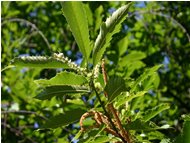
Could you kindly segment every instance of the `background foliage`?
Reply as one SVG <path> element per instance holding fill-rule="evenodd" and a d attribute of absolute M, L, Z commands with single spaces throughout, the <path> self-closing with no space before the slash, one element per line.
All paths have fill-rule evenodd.
<path fill-rule="evenodd" d="M 158 73 L 143 83 L 143 89 L 152 89 L 144 96 L 132 101 L 132 105 L 136 112 L 140 111 L 144 111 L 161 103 L 170 103 L 170 108 L 152 119 L 156 124 L 160 126 L 168 124 L 174 128 L 165 131 L 161 131 L 171 142 L 182 131 L 183 119 L 181 115 L 189 113 L 190 107 L 189 101 L 190 99 L 190 56 L 190 38 L 188 33 L 190 33 L 190 2 L 136 2 L 130 7 L 129 16 L 123 23 L 121 32 L 115 35 L 108 49 L 107 47 L 105 58 L 106 60 L 106 68 L 109 76 L 116 74 L 123 76 L 126 79 L 136 79 L 144 72 L 145 68 L 160 64 L 165 65 L 158 70 Z M 85 108 L 93 106 L 94 99 L 90 97 L 85 96 L 63 100 L 58 98 L 43 101 L 33 98 L 36 94 L 37 87 L 33 81 L 35 79 L 49 79 L 62 70 L 60 69 L 44 69 L 18 68 L 19 67 L 6 70 L 1 73 L 2 77 L 1 96 L 1 127 L 1 142 L 69 142 L 73 138 L 80 128 L 78 124 L 71 124 L 65 127 L 60 127 L 53 130 L 37 130 L 45 123 L 46 119 L 60 114 L 69 109 L 77 110 L 81 106 Z M 61 11 L 61 4 L 57 2 L 2 2 L 1 13 L 1 69 L 5 68 L 10 62 L 15 57 L 23 55 L 50 55 L 54 52 L 61 52 L 79 65 L 82 61 L 82 56 L 72 34 L 64 16 Z M 125 2 L 84 2 L 87 14 L 91 39 L 95 41 L 101 24 L 105 19 Z M 158 136 L 158 132 L 150 132 L 152 139 L 147 137 L 147 141 L 158 142 L 153 136 Z M 92 56 L 89 61 L 92 63 Z M 154 84 L 150 84 L 151 79 Z M 69 100 L 69 102 L 64 101 Z"/>

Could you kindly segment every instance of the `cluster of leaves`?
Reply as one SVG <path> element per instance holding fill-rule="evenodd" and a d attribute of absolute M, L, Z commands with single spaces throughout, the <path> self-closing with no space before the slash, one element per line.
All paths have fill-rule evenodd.
<path fill-rule="evenodd" d="M 114 41 L 113 35 L 119 32 L 123 35 L 120 31 L 121 27 L 127 16 L 128 10 L 130 4 L 120 7 L 104 22 L 100 25 L 97 19 L 93 33 L 89 29 L 93 27 L 92 17 L 92 13 L 90 8 L 90 4 L 85 4 L 81 2 L 62 2 L 62 11 L 80 51 L 83 57 L 81 65 L 77 65 L 62 53 L 56 54 L 49 56 L 24 56 L 12 59 L 12 65 L 28 67 L 35 67 L 35 69 L 21 72 L 29 74 L 30 78 L 24 77 L 23 83 L 14 83 L 19 79 L 19 75 L 9 83 L 16 85 L 15 88 L 11 88 L 13 95 L 21 94 L 22 89 L 23 96 L 16 97 L 12 96 L 13 100 L 21 102 L 24 101 L 25 105 L 32 104 L 35 106 L 28 106 L 28 110 L 33 110 L 38 111 L 37 115 L 41 114 L 45 115 L 44 121 L 36 120 L 35 125 L 40 125 L 40 129 L 49 128 L 53 128 L 56 136 L 63 137 L 58 141 L 67 141 L 68 135 L 74 140 L 79 140 L 79 142 L 104 142 L 127 141 L 120 136 L 106 135 L 109 133 L 104 130 L 107 128 L 105 123 L 97 128 L 88 129 L 96 122 L 93 118 L 85 118 L 83 124 L 87 130 L 80 132 L 80 128 L 78 122 L 81 117 L 90 110 L 93 110 L 102 113 L 110 119 L 114 118 L 111 114 L 104 108 L 112 104 L 119 114 L 118 116 L 124 129 L 130 134 L 130 139 L 136 142 L 154 142 L 158 140 L 161 142 L 170 142 L 171 139 L 165 135 L 163 130 L 168 129 L 169 125 L 163 122 L 160 127 L 150 120 L 159 115 L 164 114 L 164 110 L 169 109 L 169 104 L 165 103 L 160 103 L 160 99 L 156 100 L 152 90 L 158 89 L 160 83 L 160 79 L 157 70 L 162 67 L 159 65 L 149 68 L 145 68 L 145 62 L 141 61 L 149 55 L 144 52 L 135 50 L 132 45 L 130 53 L 126 54 L 127 47 L 129 43 L 128 39 L 132 32 L 123 37 L 118 43 Z M 53 69 L 61 68 L 59 72 L 47 79 L 39 79 L 32 82 L 33 78 L 36 78 L 40 70 L 45 68 Z M 108 77 L 108 81 L 105 80 L 105 71 L 100 72 L 101 60 L 106 51 L 106 67 L 102 70 L 107 70 Z M 179 136 L 176 141 L 183 137 L 188 141 L 187 137 L 189 121 L 186 116 L 184 126 L 183 135 Z M 6 71 L 6 78 L 19 71 L 19 68 L 15 68 L 13 71 Z M 45 130 L 35 131 L 35 136 L 43 138 L 42 136 L 47 136 L 47 130 L 40 136 L 39 133 Z M 95 10 L 100 16 L 103 12 L 101 5 Z M 136 42 L 132 38 L 129 42 L 138 47 L 140 42 Z M 35 96 L 36 100 L 25 96 L 25 94 Z M 98 35 L 95 34 L 98 26 L 96 24 L 99 24 L 100 30 Z M 143 72 L 138 73 L 134 76 L 138 69 L 143 69 Z M 154 53 L 151 48 L 147 50 L 150 54 Z M 117 127 L 112 129 L 119 132 Z M 116 46 L 110 46 L 110 42 L 112 43 Z M 128 23 L 130 23 L 130 18 L 127 18 Z M 75 137 L 71 135 L 78 133 Z M 11 104 L 11 108 L 16 105 Z M 66 133 L 69 129 L 70 134 Z M 110 51 L 105 49 L 109 47 Z M 40 104 L 37 107 L 36 103 Z M 51 141 L 51 138 L 46 140 Z M 141 25 L 137 23 L 137 26 Z M 108 96 L 106 98 L 104 94 Z M 97 38 L 93 41 L 96 36 Z M 29 140 L 30 138 L 24 139 Z"/>

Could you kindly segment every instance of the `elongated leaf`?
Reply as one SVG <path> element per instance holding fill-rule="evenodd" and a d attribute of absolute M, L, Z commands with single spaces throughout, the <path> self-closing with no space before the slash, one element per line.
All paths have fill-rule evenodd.
<path fill-rule="evenodd" d="M 142 96 L 146 93 L 148 92 L 146 91 L 139 91 L 141 92 L 137 92 L 136 94 L 130 94 L 130 95 L 126 92 L 125 92 L 121 94 L 117 97 L 118 101 L 117 100 L 116 106 L 118 107 L 126 103 L 127 102 L 128 102 L 137 97 Z"/>
<path fill-rule="evenodd" d="M 39 84 L 44 86 L 51 85 L 81 85 L 87 82 L 87 80 L 84 76 L 75 74 L 76 73 L 66 72 L 65 71 L 60 73 L 59 73 L 54 77 L 49 80 L 44 79 L 36 80 L 35 82 Z"/>
<path fill-rule="evenodd" d="M 110 138 L 109 137 L 104 135 L 105 136 L 97 136 L 94 140 L 89 142 L 90 143 L 103 143 L 111 141 L 110 140 Z"/>
<path fill-rule="evenodd" d="M 125 91 L 126 89 L 125 84 L 125 80 L 120 77 L 112 77 L 108 82 L 105 88 L 105 91 L 108 95 L 108 102 L 112 102 L 117 96 L 121 94 L 121 92 Z"/>
<path fill-rule="evenodd" d="M 136 90 L 137 86 L 137 85 L 141 84 L 141 82 L 145 80 L 147 78 L 155 73 L 162 65 L 157 65 L 145 71 L 135 82 L 132 86 L 131 91 L 132 92 L 134 92 Z"/>
<path fill-rule="evenodd" d="M 57 59 L 53 57 L 37 56 L 26 56 L 22 57 L 18 57 L 14 58 L 11 62 L 12 65 L 26 67 L 30 67 L 45 68 L 67 68 L 69 67 L 67 63 Z"/>
<path fill-rule="evenodd" d="M 143 118 L 146 123 L 148 121 L 157 115 L 161 112 L 165 110 L 170 108 L 171 107 L 167 104 L 161 104 L 157 106 L 152 109 L 146 111 L 144 117 Z"/>
<path fill-rule="evenodd" d="M 118 64 L 122 65 L 126 66 L 126 65 L 134 62 L 137 61 L 144 59 L 146 56 L 147 55 L 143 52 L 139 51 L 133 51 L 121 59 L 120 63 Z"/>
<path fill-rule="evenodd" d="M 142 120 L 138 119 L 125 125 L 124 126 L 126 130 L 130 130 L 143 131 L 147 131 L 158 130 L 167 129 L 171 127 L 167 126 L 168 127 L 164 126 L 160 127 L 155 124 L 152 122 L 146 122 Z"/>
<path fill-rule="evenodd" d="M 14 58 L 11 62 L 12 65 L 25 67 L 38 68 L 58 68 L 71 69 L 77 72 L 78 74 L 87 76 L 87 72 L 86 68 L 81 68 L 83 67 L 78 66 L 73 62 L 62 54 L 63 53 L 58 54 L 54 53 L 53 56 L 49 57 L 41 56 L 30 56 L 18 57 Z"/>
<path fill-rule="evenodd" d="M 65 17 L 70 27 L 76 41 L 79 47 L 79 48 L 83 55 L 86 60 L 89 58 L 91 51 L 90 45 L 89 34 L 88 23 L 85 9 L 83 6 L 82 2 L 71 1 L 69 2 L 62 2 L 62 8 L 63 14 Z"/>
<path fill-rule="evenodd" d="M 71 142 L 75 142 L 74 141 L 79 139 L 79 138 L 82 134 L 83 133 L 82 130 L 80 130 L 71 141 Z"/>
<path fill-rule="evenodd" d="M 88 88 L 84 87 L 75 86 L 63 85 L 55 85 L 53 86 L 48 86 L 43 89 L 42 90 L 35 98 L 42 100 L 50 99 L 51 98 L 55 96 L 62 96 L 66 94 L 70 94 L 83 93 L 87 93 L 89 92 Z"/>
<path fill-rule="evenodd" d="M 104 10 L 102 5 L 100 5 L 95 11 L 95 15 L 94 13 L 95 19 L 95 27 L 94 31 L 96 32 L 99 28 L 102 22 L 102 16 L 101 16 L 103 12 L 103 10 Z"/>
<path fill-rule="evenodd" d="M 75 109 L 73 110 L 67 111 L 63 114 L 58 115 L 50 118 L 43 126 L 43 128 L 55 128 L 68 125 L 75 122 L 79 120 L 80 118 L 86 111 L 83 109 L 77 108 L 79 109 Z"/>
<path fill-rule="evenodd" d="M 119 56 L 123 55 L 127 50 L 129 41 L 127 36 L 124 37 L 124 38 L 120 40 L 117 44 L 119 53 Z"/>
<path fill-rule="evenodd" d="M 121 23 L 124 21 L 127 16 L 128 8 L 129 8 L 129 4 L 127 5 L 125 5 L 120 8 L 113 13 L 112 16 L 107 19 L 106 22 L 102 23 L 101 27 L 100 28 L 100 32 L 95 42 L 94 48 L 93 51 L 93 62 L 94 66 L 99 62 L 106 49 L 109 45 L 113 35 L 119 31 L 121 27 Z"/>

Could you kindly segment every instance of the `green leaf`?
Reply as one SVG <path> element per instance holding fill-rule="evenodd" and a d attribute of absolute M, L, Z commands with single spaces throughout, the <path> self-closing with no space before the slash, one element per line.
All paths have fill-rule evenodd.
<path fill-rule="evenodd" d="M 119 53 L 119 56 L 123 55 L 127 50 L 129 41 L 128 42 L 128 38 L 126 35 L 124 38 L 120 40 L 117 44 Z"/>
<path fill-rule="evenodd" d="M 93 26 L 93 22 L 94 18 L 93 20 L 93 14 L 91 9 L 90 8 L 89 4 L 85 4 L 84 6 L 88 20 L 89 26 Z"/>
<path fill-rule="evenodd" d="M 144 116 L 143 117 L 144 121 L 147 122 L 148 121 L 157 115 L 161 112 L 165 110 L 170 108 L 169 104 L 161 104 L 153 108 L 146 111 Z"/>
<path fill-rule="evenodd" d="M 112 102 L 117 96 L 121 94 L 121 92 L 125 91 L 126 90 L 125 81 L 125 80 L 120 77 L 115 77 L 117 76 L 113 77 L 112 77 L 108 82 L 105 88 L 105 91 L 108 95 L 108 102 Z"/>
<path fill-rule="evenodd" d="M 101 136 L 97 136 L 93 141 L 90 141 L 90 143 L 103 143 L 111 141 L 110 140 L 110 138 L 109 137 L 104 135 L 104 137 L 102 134 Z"/>
<path fill-rule="evenodd" d="M 189 143 L 190 141 L 190 135 L 189 137 L 190 133 L 190 121 L 189 120 L 185 120 L 183 124 L 183 128 L 181 133 L 176 137 L 174 143 Z"/>
<path fill-rule="evenodd" d="M 116 106 L 119 107 L 127 102 L 128 102 L 137 97 L 142 96 L 146 93 L 148 92 L 146 91 L 139 91 L 141 92 L 137 92 L 135 95 L 134 93 L 129 95 L 129 93 L 127 92 L 125 92 L 119 95 L 117 98 L 118 99 L 116 103 Z"/>
<path fill-rule="evenodd" d="M 183 135 L 184 143 L 190 143 L 190 121 L 185 121 L 183 127 Z"/>
<path fill-rule="evenodd" d="M 149 69 L 148 69 L 138 78 L 137 79 L 132 86 L 131 91 L 132 92 L 134 92 L 136 90 L 137 86 L 137 85 L 141 85 L 141 81 L 142 82 L 147 78 L 155 73 L 162 65 L 157 65 L 153 67 Z"/>
<path fill-rule="evenodd" d="M 155 123 L 151 122 L 146 122 L 143 120 L 138 119 L 136 120 L 131 122 L 125 125 L 124 126 L 126 130 L 130 130 L 143 131 L 148 131 L 157 130 L 166 129 L 170 128 L 168 125 L 167 128 L 165 126 L 161 127 L 157 126 Z"/>
<path fill-rule="evenodd" d="M 171 143 L 170 139 L 169 138 L 166 138 L 162 139 L 160 143 Z"/>
<path fill-rule="evenodd" d="M 147 55 L 143 52 L 139 51 L 133 51 L 127 55 L 121 60 L 121 64 L 124 63 L 132 63 L 130 62 L 141 60 L 145 58 L 146 56 Z"/>
<path fill-rule="evenodd" d="M 18 57 L 14 58 L 11 62 L 12 65 L 26 67 L 30 67 L 45 68 L 67 68 L 69 67 L 67 63 L 57 59 L 53 57 L 37 56 L 25 56 L 21 57 Z"/>
<path fill-rule="evenodd" d="M 82 135 L 83 131 L 81 129 L 75 136 L 72 140 L 71 142 L 75 142 L 73 141 L 78 140 L 81 135 Z"/>
<path fill-rule="evenodd" d="M 84 57 L 84 59 L 88 60 L 89 57 L 91 52 L 90 44 L 89 35 L 88 23 L 85 9 L 83 6 L 82 2 L 79 2 L 74 1 L 70 2 L 62 2 L 62 8 L 63 14 L 65 17 L 70 27 L 74 37 L 78 45 L 80 50 L 82 53 Z"/>
<path fill-rule="evenodd" d="M 68 94 L 86 93 L 90 92 L 89 91 L 88 88 L 79 86 L 75 86 L 63 85 L 56 85 L 52 86 L 48 86 L 42 89 L 41 91 L 35 98 L 42 100 L 50 99 L 51 98 L 55 96 L 62 96 Z"/>
<path fill-rule="evenodd" d="M 75 74 L 75 73 L 63 71 L 63 72 L 56 74 L 57 75 L 49 80 L 43 79 L 37 80 L 35 81 L 36 83 L 44 86 L 51 85 L 81 85 L 85 83 L 87 83 L 87 79 L 84 76 Z"/>
<path fill-rule="evenodd" d="M 95 18 L 95 27 L 94 31 L 96 32 L 99 28 L 102 22 L 102 16 L 103 10 L 104 10 L 102 5 L 100 5 L 95 11 L 95 16 L 94 14 Z"/>
<path fill-rule="evenodd" d="M 101 60 L 102 56 L 104 53 L 106 49 L 109 45 L 113 35 L 119 32 L 121 27 L 121 23 L 126 19 L 128 10 L 130 4 L 126 5 L 125 5 L 120 8 L 113 13 L 112 16 L 107 19 L 106 22 L 102 23 L 101 27 L 100 28 L 100 32 L 95 42 L 94 48 L 93 51 L 93 62 L 94 66 Z"/>
<path fill-rule="evenodd" d="M 78 109 L 71 110 L 69 111 L 65 111 L 65 113 L 63 114 L 58 115 L 50 118 L 43 126 L 43 128 L 55 128 L 68 125 L 75 122 L 79 120 L 80 118 L 86 111 L 83 109 L 78 108 Z"/>
<path fill-rule="evenodd" d="M 190 114 L 184 114 L 181 116 L 184 121 L 190 121 Z"/>

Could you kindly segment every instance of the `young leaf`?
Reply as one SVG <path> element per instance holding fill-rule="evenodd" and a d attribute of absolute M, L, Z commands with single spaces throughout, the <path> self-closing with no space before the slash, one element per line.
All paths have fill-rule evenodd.
<path fill-rule="evenodd" d="M 84 76 L 75 74 L 75 73 L 63 71 L 64 72 L 59 73 L 54 77 L 49 80 L 44 79 L 36 80 L 35 82 L 39 84 L 44 86 L 51 85 L 81 85 L 87 82 L 87 80 Z"/>
<path fill-rule="evenodd" d="M 106 49 L 109 45 L 113 35 L 119 31 L 121 27 L 121 23 L 124 21 L 127 16 L 128 9 L 130 4 L 126 5 L 125 5 L 120 8 L 113 13 L 112 16 L 107 19 L 106 22 L 102 23 L 101 27 L 100 28 L 100 32 L 95 42 L 94 48 L 93 51 L 93 62 L 94 66 L 99 62 L 102 56 Z"/>
<path fill-rule="evenodd" d="M 88 23 L 85 9 L 83 6 L 82 2 L 77 1 L 79 2 L 69 1 L 71 2 L 62 2 L 62 8 L 63 14 L 65 17 L 70 27 L 74 37 L 78 45 L 80 50 L 82 53 L 84 57 L 84 59 L 88 60 L 89 57 L 91 52 L 90 44 L 89 35 Z"/>
<path fill-rule="evenodd" d="M 108 82 L 105 88 L 105 91 L 108 95 L 108 102 L 112 102 L 117 96 L 121 94 L 121 92 L 125 91 L 126 90 L 125 81 L 125 80 L 120 77 L 112 77 Z"/>
<path fill-rule="evenodd" d="M 67 68 L 69 67 L 67 63 L 63 62 L 62 61 L 57 59 L 53 57 L 37 56 L 26 56 L 22 57 L 18 57 L 14 58 L 11 62 L 12 65 L 26 67 L 30 67 L 45 68 Z"/>
<path fill-rule="evenodd" d="M 119 53 L 119 56 L 123 55 L 127 50 L 129 42 L 129 40 L 127 36 L 126 36 L 118 42 L 117 45 Z"/>
<path fill-rule="evenodd" d="M 147 55 L 143 52 L 139 51 L 133 51 L 127 55 L 123 58 L 122 59 L 120 62 L 122 63 L 120 64 L 128 64 L 132 62 L 141 60 L 145 58 L 146 56 Z"/>
<path fill-rule="evenodd" d="M 82 135 L 83 131 L 81 129 L 75 136 L 72 140 L 71 142 L 75 142 L 73 141 L 78 140 L 81 135 Z"/>
<path fill-rule="evenodd" d="M 146 123 L 148 121 L 157 115 L 161 112 L 165 110 L 170 108 L 171 107 L 167 104 L 161 104 L 151 109 L 146 111 L 144 117 L 143 115 L 143 119 Z"/>
<path fill-rule="evenodd" d="M 137 86 L 137 85 L 141 84 L 141 82 L 145 80 L 147 78 L 155 73 L 162 65 L 157 65 L 145 71 L 135 82 L 132 86 L 131 91 L 132 92 L 134 92 L 136 90 Z"/>
<path fill-rule="evenodd" d="M 135 95 L 134 93 L 129 95 L 128 92 L 125 92 L 121 94 L 117 97 L 118 101 L 116 103 L 117 108 L 118 107 L 126 103 L 127 102 L 128 102 L 137 97 L 142 96 L 146 93 L 148 92 L 146 91 L 139 91 L 141 92 L 137 92 Z"/>
<path fill-rule="evenodd" d="M 79 120 L 80 118 L 86 111 L 83 109 L 78 108 L 78 109 L 71 110 L 69 111 L 65 111 L 65 113 L 63 114 L 58 115 L 50 118 L 43 126 L 43 128 L 55 128 L 68 125 L 75 122 Z"/>
<path fill-rule="evenodd" d="M 97 136 L 94 140 L 89 142 L 90 143 L 103 143 L 111 141 L 110 140 L 110 138 L 109 137 L 104 135 L 105 136 Z"/>
<path fill-rule="evenodd" d="M 100 5 L 95 11 L 95 16 L 94 14 L 95 18 L 95 27 L 94 31 L 96 32 L 99 28 L 102 22 L 102 16 L 103 10 L 104 10 L 102 5 Z"/>
<path fill-rule="evenodd" d="M 64 85 L 53 85 L 55 86 L 51 85 L 53 86 L 48 86 L 43 89 L 42 90 L 35 98 L 42 100 L 50 99 L 51 98 L 55 96 L 62 96 L 66 94 L 70 94 L 83 93 L 87 93 L 89 92 L 88 88 L 84 87 Z"/>

